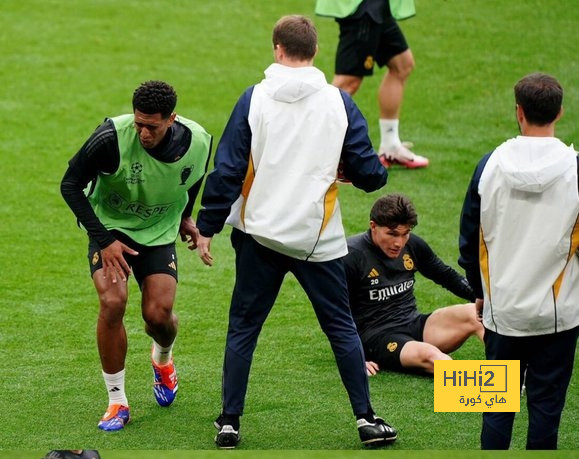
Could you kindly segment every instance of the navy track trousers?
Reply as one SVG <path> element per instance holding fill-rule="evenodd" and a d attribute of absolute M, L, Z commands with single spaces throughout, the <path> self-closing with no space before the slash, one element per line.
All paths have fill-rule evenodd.
<path fill-rule="evenodd" d="M 311 302 L 320 325 L 330 342 L 342 381 L 347 391 L 355 415 L 372 412 L 363 348 L 350 312 L 345 272 L 342 258 L 325 262 L 310 262 L 292 258 L 262 246 L 253 237 L 233 228 L 231 239 L 236 255 L 236 280 L 232 296 L 223 370 L 222 390 L 223 414 L 242 416 L 252 358 L 260 331 L 277 297 L 286 273 L 293 273 Z"/>

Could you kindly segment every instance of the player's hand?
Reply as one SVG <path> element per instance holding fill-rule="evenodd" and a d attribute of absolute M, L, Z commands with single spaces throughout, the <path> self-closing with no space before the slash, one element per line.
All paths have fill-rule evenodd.
<path fill-rule="evenodd" d="M 199 234 L 197 241 L 197 249 L 200 257 L 203 263 L 208 266 L 212 266 L 213 262 L 213 259 L 210 252 L 210 248 L 212 237 L 205 237 Z"/>
<path fill-rule="evenodd" d="M 373 376 L 377 374 L 379 370 L 379 366 L 375 362 L 369 361 L 365 361 L 367 374 L 369 376 Z"/>
<path fill-rule="evenodd" d="M 475 301 L 475 307 L 477 319 L 480 321 L 482 321 L 483 310 L 484 300 L 482 299 L 477 298 Z"/>
<path fill-rule="evenodd" d="M 187 243 L 189 250 L 193 250 L 197 248 L 197 244 L 199 233 L 194 220 L 190 217 L 187 217 L 183 219 L 182 218 L 179 229 L 180 236 L 182 241 Z"/>
<path fill-rule="evenodd" d="M 137 255 L 139 253 L 116 239 L 112 244 L 101 250 L 101 256 L 103 267 L 103 274 L 105 279 L 110 278 L 114 284 L 119 280 L 126 282 L 127 280 L 127 276 L 131 273 L 131 269 L 123 255 L 125 253 L 132 255 Z"/>

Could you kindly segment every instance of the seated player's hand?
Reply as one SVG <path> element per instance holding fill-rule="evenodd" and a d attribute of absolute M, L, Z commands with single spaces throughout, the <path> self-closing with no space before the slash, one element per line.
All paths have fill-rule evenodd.
<path fill-rule="evenodd" d="M 367 374 L 369 376 L 373 376 L 377 374 L 379 370 L 379 366 L 375 362 L 369 361 L 365 361 Z"/>

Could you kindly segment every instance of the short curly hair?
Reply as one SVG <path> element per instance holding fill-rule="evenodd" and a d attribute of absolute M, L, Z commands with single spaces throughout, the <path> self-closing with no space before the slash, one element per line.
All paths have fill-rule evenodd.
<path fill-rule="evenodd" d="M 391 228 L 395 228 L 400 225 L 408 225 L 412 228 L 418 224 L 418 217 L 413 204 L 409 198 L 403 194 L 391 193 L 378 199 L 374 204 L 370 213 L 370 220 L 374 221 L 379 226 Z"/>
<path fill-rule="evenodd" d="M 148 114 L 153 114 L 160 113 L 163 119 L 167 119 L 173 112 L 176 106 L 177 100 L 177 95 L 173 87 L 166 82 L 155 80 L 151 80 L 143 83 L 134 91 L 132 101 L 133 111 L 138 110 L 143 113 Z"/>

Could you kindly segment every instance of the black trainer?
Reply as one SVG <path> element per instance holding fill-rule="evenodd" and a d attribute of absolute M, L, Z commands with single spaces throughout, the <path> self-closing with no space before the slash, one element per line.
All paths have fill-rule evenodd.
<path fill-rule="evenodd" d="M 397 437 L 397 433 L 396 429 L 389 425 L 382 419 L 378 417 L 374 417 L 374 422 L 369 422 L 363 418 L 357 420 L 357 425 L 360 438 L 363 444 L 369 446 L 382 446 L 394 442 Z"/>
<path fill-rule="evenodd" d="M 216 420 L 214 422 L 214 426 L 218 431 L 222 429 L 221 428 L 223 424 L 223 416 L 221 413 Z"/>
<path fill-rule="evenodd" d="M 225 424 L 222 413 L 214 422 L 215 428 L 219 431 L 215 438 L 215 442 L 218 447 L 224 449 L 234 449 L 239 443 L 241 438 L 239 434 L 239 430 L 235 430 L 230 424 Z"/>
<path fill-rule="evenodd" d="M 218 433 L 215 438 L 215 442 L 218 447 L 224 449 L 233 449 L 239 444 L 240 440 L 239 430 L 235 430 L 231 425 L 224 424 L 220 429 Z"/>

